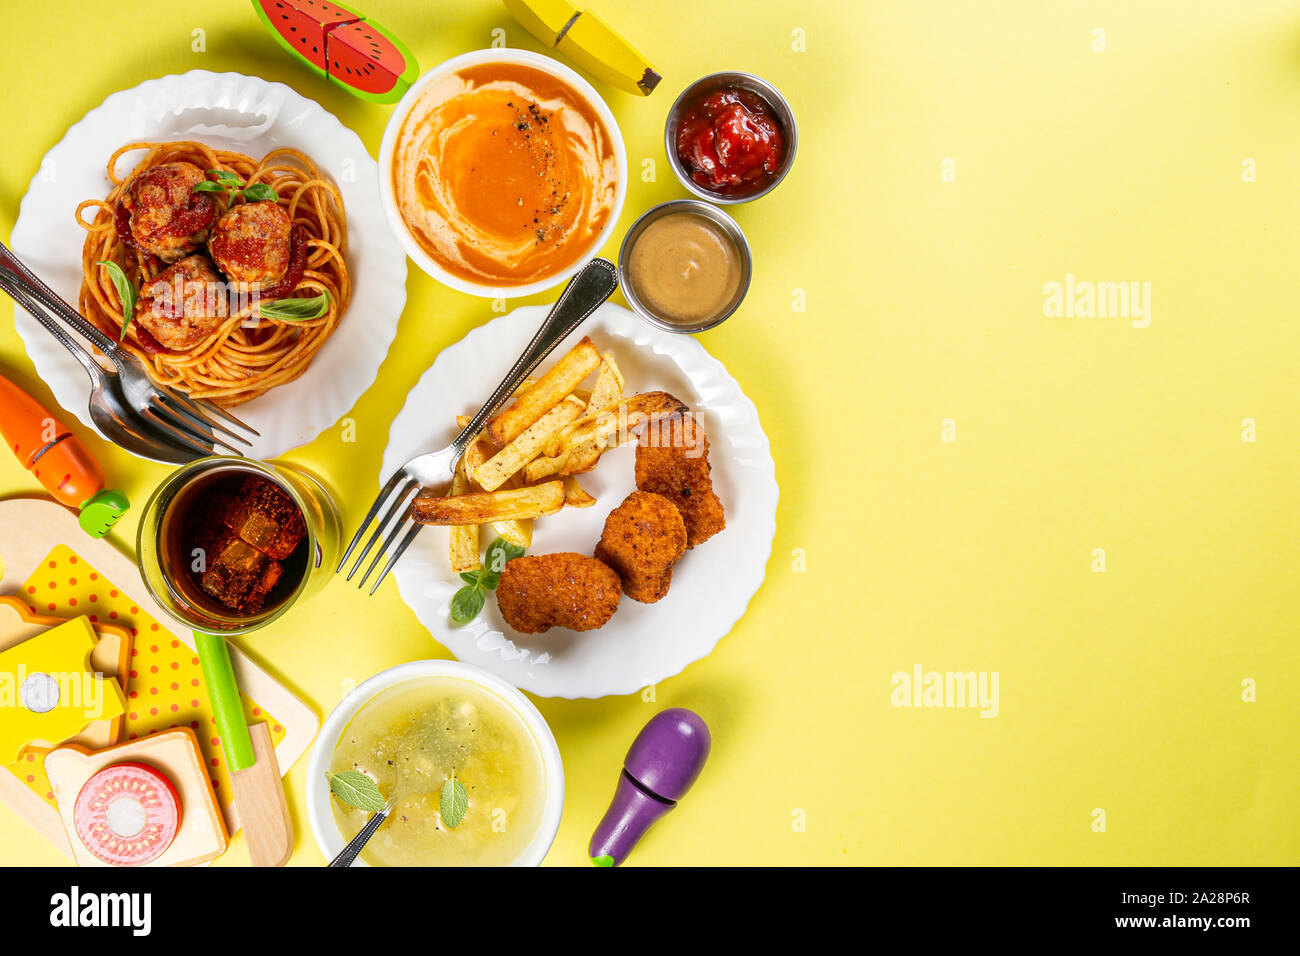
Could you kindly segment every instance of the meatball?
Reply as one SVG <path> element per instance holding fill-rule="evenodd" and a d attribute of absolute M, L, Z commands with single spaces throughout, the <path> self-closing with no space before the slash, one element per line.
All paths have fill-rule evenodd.
<path fill-rule="evenodd" d="M 175 262 L 195 251 L 206 239 L 216 211 L 215 203 L 209 195 L 192 191 L 194 186 L 205 179 L 204 172 L 192 163 L 174 162 L 152 167 L 140 173 L 129 183 L 120 200 L 119 235 L 124 217 L 128 234 L 122 239 L 168 263 Z"/>
<path fill-rule="evenodd" d="M 224 284 L 206 256 L 193 255 L 176 262 L 142 287 L 136 304 L 134 320 L 163 347 L 176 351 L 186 351 L 213 333 L 228 316 L 228 301 Z"/>
<path fill-rule="evenodd" d="M 644 603 L 656 603 L 668 593 L 673 567 L 686 551 L 687 531 L 681 514 L 672 502 L 657 494 L 635 490 L 608 515 L 594 556 L 615 571 L 620 577 L 624 592 L 629 598 Z"/>
<path fill-rule="evenodd" d="M 603 626 L 612 616 L 621 598 L 621 585 L 618 575 L 606 565 L 592 557 L 570 552 L 561 552 L 515 558 L 507 563 L 496 590 L 500 610 L 508 625 L 517 632 L 530 634 L 543 632 L 556 625 L 576 631 L 592 630 Z"/>
<path fill-rule="evenodd" d="M 694 547 L 725 528 L 725 514 L 723 506 L 713 488 L 708 453 L 708 441 L 703 429 L 692 415 L 680 415 L 661 421 L 656 442 L 637 444 L 635 460 L 635 479 L 638 489 L 662 495 L 677 507 L 685 523 L 688 547 Z"/>
<path fill-rule="evenodd" d="M 235 205 L 221 216 L 213 227 L 209 250 L 215 263 L 231 282 L 252 290 L 260 290 L 276 285 L 287 273 L 290 263 L 292 222 L 286 210 L 274 202 L 267 200 Z"/>

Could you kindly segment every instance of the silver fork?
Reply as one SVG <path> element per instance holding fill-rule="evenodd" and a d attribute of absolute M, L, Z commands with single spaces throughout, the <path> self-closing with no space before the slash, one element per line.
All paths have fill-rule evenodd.
<path fill-rule="evenodd" d="M 176 464 L 192 461 L 196 455 L 192 449 L 163 439 L 144 418 L 133 414 L 123 414 L 121 410 L 126 407 L 125 398 L 121 395 L 116 370 L 106 371 L 96 361 L 90 350 L 69 334 L 38 302 L 15 296 L 15 300 L 72 353 L 93 380 L 89 404 L 90 417 L 102 435 L 117 445 L 151 460 Z"/>
<path fill-rule="evenodd" d="M 155 383 L 145 369 L 144 363 L 79 314 L 28 268 L 4 244 L 0 242 L 0 286 L 72 352 L 92 379 L 91 414 L 96 424 L 112 440 L 133 451 L 156 460 L 183 462 L 215 454 L 218 448 L 242 456 L 232 440 L 247 446 L 252 443 L 230 425 L 256 437 L 259 433 L 227 411 L 207 401 L 194 400 L 175 389 Z M 55 317 L 87 340 L 112 363 L 113 369 L 107 369 L 58 328 Z"/>
<path fill-rule="evenodd" d="M 372 596 L 389 572 L 423 527 L 411 519 L 408 499 L 422 487 L 440 488 L 450 482 L 456 465 L 470 443 L 486 423 L 549 353 L 595 311 L 617 289 L 617 269 L 610 261 L 596 257 L 581 269 L 568 284 L 527 347 L 492 395 L 451 443 L 443 449 L 413 458 L 392 475 L 370 507 L 336 569 L 336 573 L 343 569 L 376 515 L 382 515 L 347 577 L 350 581 L 377 542 L 383 541 L 357 586 L 363 587 L 380 560 L 387 554 L 388 559 L 369 591 Z"/>

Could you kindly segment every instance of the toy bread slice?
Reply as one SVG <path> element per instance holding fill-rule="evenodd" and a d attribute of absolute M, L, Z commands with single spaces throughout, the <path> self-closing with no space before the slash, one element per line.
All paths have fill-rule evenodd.
<path fill-rule="evenodd" d="M 103 769 L 126 764 L 140 765 L 162 775 L 174 790 L 179 802 L 179 819 L 174 822 L 174 834 L 165 850 L 155 856 L 146 846 L 133 856 L 146 866 L 188 866 L 206 862 L 223 854 L 230 840 L 193 731 L 186 726 L 157 733 L 94 753 L 78 747 L 59 747 L 45 757 L 46 770 L 77 865 L 100 867 L 110 865 L 83 842 L 80 832 L 87 832 L 87 820 L 77 820 L 78 800 L 88 782 Z M 104 853 L 104 846 L 98 845 L 99 853 L 125 861 L 133 858 L 130 845 L 121 852 Z M 84 815 L 87 801 L 80 801 Z"/>

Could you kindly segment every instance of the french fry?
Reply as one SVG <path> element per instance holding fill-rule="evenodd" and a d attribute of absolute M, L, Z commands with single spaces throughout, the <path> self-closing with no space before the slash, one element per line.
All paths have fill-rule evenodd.
<path fill-rule="evenodd" d="M 565 446 L 565 434 L 581 427 L 585 419 L 594 418 L 596 414 L 618 402 L 625 386 L 625 379 L 612 354 L 607 352 L 602 354 L 601 366 L 595 385 L 587 399 L 587 408 L 583 418 L 571 423 L 558 435 L 552 438 L 544 452 L 545 456 L 560 457 Z"/>
<path fill-rule="evenodd" d="M 450 528 L 449 545 L 450 566 L 455 573 L 481 569 L 479 525 L 458 525 Z M 453 476 L 450 491 L 453 496 L 465 494 L 470 491 L 472 483 L 465 471 L 465 461 L 463 457 L 458 464 Z"/>
<path fill-rule="evenodd" d="M 487 461 L 477 467 L 472 474 L 479 485 L 486 491 L 493 491 L 501 487 L 508 478 L 513 475 L 539 454 L 541 450 L 555 433 L 582 414 L 585 407 L 579 399 L 569 396 L 563 400 L 503 447 Z"/>
<path fill-rule="evenodd" d="M 612 353 L 602 352 L 600 371 L 588 403 L 595 411 L 617 402 L 621 398 L 625 385 L 625 379 Z"/>
<path fill-rule="evenodd" d="M 570 451 L 570 460 L 560 469 L 562 474 L 579 473 L 572 470 L 576 463 L 572 459 L 572 451 L 584 447 L 584 455 L 578 460 L 588 468 L 595 462 L 590 456 L 590 442 L 597 445 L 597 458 L 605 451 L 632 438 L 651 419 L 668 417 L 686 412 L 688 408 L 672 395 L 661 391 L 653 391 L 632 396 L 583 419 L 576 428 L 566 430 L 563 437 L 563 447 L 560 454 Z"/>
<path fill-rule="evenodd" d="M 512 519 L 492 522 L 489 525 L 496 534 L 510 543 L 526 549 L 531 546 L 533 524 L 531 519 Z"/>
<path fill-rule="evenodd" d="M 609 450 L 603 440 L 591 439 L 573 448 L 564 457 L 564 463 L 557 474 L 570 476 L 585 473 L 593 469 L 604 452 Z"/>
<path fill-rule="evenodd" d="M 517 397 L 530 388 L 539 380 L 531 377 L 525 379 L 515 390 L 512 394 L 512 397 Z M 579 388 L 575 388 L 570 394 L 582 400 L 584 404 L 588 403 L 590 397 L 592 393 L 591 389 Z M 469 420 L 469 416 L 457 416 L 458 420 L 463 419 L 466 424 Z M 464 424 L 459 427 L 463 428 Z"/>
<path fill-rule="evenodd" d="M 533 484 L 553 475 L 569 476 L 584 473 L 593 469 L 606 448 L 599 439 L 590 439 L 580 444 L 563 451 L 557 456 L 550 457 L 542 456 L 528 463 L 524 470 L 526 483 Z"/>
<path fill-rule="evenodd" d="M 489 525 L 497 535 L 511 543 L 527 549 L 531 544 L 533 523 L 531 519 L 508 519 L 494 522 Z M 521 474 L 517 472 L 504 483 L 502 487 L 508 489 L 513 489 L 523 487 Z"/>
<path fill-rule="evenodd" d="M 555 456 L 541 456 L 529 462 L 523 470 L 524 479 L 527 484 L 534 484 L 547 477 L 558 474 L 565 465 L 568 458 L 568 452 Z"/>
<path fill-rule="evenodd" d="M 528 519 L 510 519 L 490 523 L 489 527 L 500 537 L 515 545 L 526 548 L 531 545 L 532 535 L 532 522 Z M 461 463 L 465 466 L 467 473 L 471 475 L 487 460 L 496 454 L 497 449 L 485 436 L 480 435 L 467 449 Z M 469 423 L 469 416 L 457 416 L 458 427 L 463 429 Z M 505 487 L 518 487 L 518 483 L 507 480 Z M 474 489 L 479 487 L 471 478 L 470 484 Z"/>
<path fill-rule="evenodd" d="M 496 454 L 497 449 L 485 435 L 481 433 L 470 443 L 462 458 L 467 475 L 472 479 L 477 469 L 482 463 Z M 457 423 L 459 428 L 463 429 L 470 421 L 470 416 L 457 416 Z"/>
<path fill-rule="evenodd" d="M 585 337 L 529 388 L 516 396 L 514 401 L 489 422 L 486 430 L 489 438 L 502 449 L 546 414 L 565 400 L 584 379 L 602 363 L 601 354 L 589 337 Z"/>
<path fill-rule="evenodd" d="M 499 536 L 503 536 L 514 543 L 519 543 L 526 547 L 531 540 L 531 530 L 523 531 L 531 528 L 531 520 L 524 519 L 495 522 L 491 525 L 495 530 L 499 525 L 504 531 L 498 531 Z M 512 475 L 500 486 L 502 490 L 523 488 L 524 484 L 521 473 L 517 472 Z M 482 489 L 475 481 L 475 487 Z"/>
<path fill-rule="evenodd" d="M 508 519 L 535 518 L 559 512 L 565 505 L 565 489 L 562 481 L 556 480 L 538 485 L 515 489 L 471 493 L 441 497 L 423 492 L 417 496 L 412 505 L 411 516 L 417 523 L 439 525 L 480 525 Z"/>
<path fill-rule="evenodd" d="M 563 481 L 565 492 L 565 501 L 566 507 L 586 508 L 596 504 L 596 498 L 587 493 L 573 476 L 564 476 Z"/>

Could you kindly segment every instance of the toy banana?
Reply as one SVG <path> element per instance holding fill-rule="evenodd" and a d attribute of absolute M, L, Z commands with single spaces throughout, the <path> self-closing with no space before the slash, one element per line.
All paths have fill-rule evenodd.
<path fill-rule="evenodd" d="M 525 28 L 547 47 L 558 49 L 583 68 L 605 82 L 628 92 L 649 95 L 661 80 L 661 76 L 630 43 L 592 11 L 584 11 L 567 0 L 503 0 L 506 7 Z"/>
<path fill-rule="evenodd" d="M 130 505 L 123 492 L 105 489 L 103 472 L 84 444 L 38 402 L 11 381 L 0 375 L 0 435 L 23 466 L 33 473 L 57 501 L 78 511 L 80 526 L 93 537 L 104 537 Z"/>

